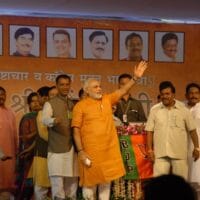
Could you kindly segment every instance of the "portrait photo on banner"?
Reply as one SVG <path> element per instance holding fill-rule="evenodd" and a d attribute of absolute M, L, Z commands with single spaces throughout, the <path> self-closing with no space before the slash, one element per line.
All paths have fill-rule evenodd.
<path fill-rule="evenodd" d="M 40 29 L 38 26 L 14 25 L 10 25 L 9 28 L 10 52 L 10 56 L 27 57 L 39 57 L 40 55 Z"/>
<path fill-rule="evenodd" d="M 144 60 L 148 61 L 149 43 L 149 32 L 145 31 L 126 30 L 120 30 L 119 33 L 119 60 L 122 61 L 139 61 Z"/>
<path fill-rule="evenodd" d="M 77 54 L 76 51 L 77 51 L 76 44 L 76 28 L 57 27 L 47 27 L 46 30 L 46 45 L 47 43 L 46 49 L 46 53 L 47 57 L 58 58 L 64 58 L 71 59 L 75 59 Z"/>
<path fill-rule="evenodd" d="M 0 57 L 3 53 L 3 49 L 2 51 L 3 47 L 3 37 L 2 24 L 0 24 Z"/>
<path fill-rule="evenodd" d="M 113 58 L 113 30 L 95 29 L 83 29 L 83 58 L 86 59 L 106 60 L 112 60 Z"/>
<path fill-rule="evenodd" d="M 184 62 L 184 33 L 182 32 L 155 32 L 155 61 L 162 62 Z"/>

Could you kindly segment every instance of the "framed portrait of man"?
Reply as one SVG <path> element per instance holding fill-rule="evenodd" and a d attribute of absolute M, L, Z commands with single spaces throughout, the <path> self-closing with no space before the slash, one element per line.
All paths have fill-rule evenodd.
<path fill-rule="evenodd" d="M 149 47 L 148 42 L 149 44 L 149 33 L 146 31 L 125 30 L 120 30 L 119 33 L 119 60 L 122 61 L 139 61 L 144 60 L 148 61 L 148 57 Z"/>
<path fill-rule="evenodd" d="M 160 62 L 184 62 L 184 33 L 182 32 L 173 32 L 169 31 L 171 32 L 155 32 L 155 61 Z"/>
<path fill-rule="evenodd" d="M 40 55 L 40 30 L 38 26 L 15 25 L 11 25 L 9 26 L 10 52 L 10 56 L 27 57 L 39 57 Z"/>
<path fill-rule="evenodd" d="M 83 29 L 83 58 L 86 59 L 106 60 L 112 60 L 113 58 L 113 31 L 111 30 L 93 29 Z"/>
<path fill-rule="evenodd" d="M 0 24 L 0 57 L 3 53 L 2 49 L 3 47 L 3 43 L 2 45 L 3 41 L 3 37 L 2 28 L 2 24 Z"/>
<path fill-rule="evenodd" d="M 53 27 L 47 27 L 46 31 L 47 57 L 58 58 L 63 58 L 72 59 L 76 58 L 77 53 L 76 52 L 76 29 L 74 28 Z"/>

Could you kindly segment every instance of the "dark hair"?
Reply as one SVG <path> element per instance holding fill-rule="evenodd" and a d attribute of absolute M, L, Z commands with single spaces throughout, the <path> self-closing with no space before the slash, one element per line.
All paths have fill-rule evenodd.
<path fill-rule="evenodd" d="M 32 99 L 34 96 L 38 96 L 38 93 L 34 92 L 33 92 L 29 94 L 27 98 L 27 102 L 29 106 L 30 105 L 32 101 Z"/>
<path fill-rule="evenodd" d="M 31 29 L 26 27 L 22 27 L 22 28 L 17 29 L 17 31 L 16 31 L 14 36 L 16 40 L 17 40 L 20 35 L 29 34 L 31 34 L 33 40 L 34 38 L 34 33 Z"/>
<path fill-rule="evenodd" d="M 169 33 L 167 33 L 162 36 L 162 46 L 164 46 L 167 41 L 173 39 L 175 39 L 178 43 L 178 38 L 176 34 L 171 32 Z"/>
<path fill-rule="evenodd" d="M 46 96 L 48 96 L 48 93 L 50 89 L 50 87 L 46 86 L 44 86 L 40 88 L 37 90 L 37 92 L 41 97 Z"/>
<path fill-rule="evenodd" d="M 71 41 L 70 35 L 68 31 L 61 29 L 59 29 L 53 32 L 53 39 L 55 35 L 58 34 L 63 34 L 67 36 L 70 43 Z"/>
<path fill-rule="evenodd" d="M 143 44 L 143 40 L 141 36 L 141 35 L 138 34 L 133 32 L 133 33 L 130 34 L 126 37 L 125 42 L 126 47 L 128 45 L 128 41 L 135 37 L 138 37 L 141 41 Z"/>
<path fill-rule="evenodd" d="M 189 83 L 186 87 L 186 94 L 188 94 L 190 89 L 193 87 L 197 88 L 200 92 L 200 85 L 196 83 Z"/>
<path fill-rule="evenodd" d="M 61 78 L 65 79 L 68 79 L 71 83 L 71 79 L 70 76 L 69 76 L 66 74 L 61 74 L 57 76 L 56 79 L 56 84 L 58 84 L 59 79 L 63 79 Z"/>
<path fill-rule="evenodd" d="M 95 31 L 91 33 L 89 37 L 89 40 L 91 43 L 96 36 L 101 36 L 101 35 L 105 36 L 106 40 L 106 42 L 108 42 L 108 38 L 106 34 L 104 33 L 106 32 L 100 31 Z"/>
<path fill-rule="evenodd" d="M 49 87 L 49 91 L 53 89 L 57 89 L 56 88 L 55 84 L 54 86 Z"/>
<path fill-rule="evenodd" d="M 0 90 L 4 92 L 5 94 L 6 92 L 6 90 L 2 87 L 0 85 Z"/>
<path fill-rule="evenodd" d="M 178 199 L 183 200 L 197 200 L 197 195 L 196 193 L 189 183 L 184 180 L 185 179 L 181 177 L 176 175 L 170 174 L 166 175 L 164 175 L 152 178 L 152 179 L 147 182 L 144 186 L 144 200 L 174 200 Z"/>
<path fill-rule="evenodd" d="M 80 88 L 78 95 L 80 99 L 84 93 L 84 91 L 82 87 L 81 90 Z"/>
<path fill-rule="evenodd" d="M 133 77 L 129 74 L 126 73 L 122 74 L 118 77 L 118 83 L 119 83 L 121 79 L 126 78 L 131 79 Z"/>
<path fill-rule="evenodd" d="M 175 93 L 175 88 L 171 82 L 169 81 L 164 81 L 162 82 L 161 82 L 159 86 L 159 89 L 160 93 L 163 89 L 170 88 L 171 88 L 172 93 Z"/>

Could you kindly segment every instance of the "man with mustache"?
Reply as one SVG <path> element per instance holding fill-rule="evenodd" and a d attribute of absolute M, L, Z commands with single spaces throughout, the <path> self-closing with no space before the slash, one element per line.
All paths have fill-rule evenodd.
<path fill-rule="evenodd" d="M 163 52 L 165 56 L 164 61 L 176 61 L 176 57 L 178 45 L 178 39 L 177 34 L 169 32 L 171 33 L 167 33 L 163 35 L 162 40 L 162 44 Z"/>
<path fill-rule="evenodd" d="M 93 59 L 104 59 L 105 52 L 106 50 L 106 46 L 108 42 L 108 38 L 104 31 L 94 31 L 94 33 L 93 31 L 89 37 L 90 44 L 91 48 L 91 52 L 93 57 Z"/>
<path fill-rule="evenodd" d="M 70 199 L 74 200 L 77 199 L 76 194 L 78 183 L 77 153 L 75 151 L 72 139 L 71 126 L 72 113 L 72 109 L 74 105 L 72 101 L 69 97 L 69 93 L 71 86 L 71 77 L 65 74 L 61 74 L 56 77 L 56 85 L 58 94 L 54 97 L 45 102 L 42 113 L 42 120 L 45 125 L 48 126 L 48 154 L 47 158 L 48 168 L 48 172 L 50 180 L 51 185 L 52 197 L 53 200 L 61 200 Z"/>
<path fill-rule="evenodd" d="M 186 92 L 187 104 L 195 120 L 196 127 L 199 140 L 200 140 L 200 85 L 196 83 L 191 83 L 186 86 Z M 190 182 L 194 182 L 198 183 L 199 190 L 200 188 L 200 176 L 199 172 L 200 168 L 200 160 L 197 160 L 195 163 L 191 157 L 189 157 L 189 162 L 190 166 L 189 171 L 189 178 Z M 191 145 L 190 146 L 191 148 Z"/>
<path fill-rule="evenodd" d="M 157 176 L 165 174 L 169 174 L 171 169 L 174 174 L 181 176 L 187 180 L 188 178 L 188 136 L 191 137 L 193 145 L 193 150 L 192 154 L 194 161 L 199 160 L 199 146 L 198 137 L 196 131 L 196 127 L 192 115 L 183 103 L 175 100 L 175 88 L 170 81 L 164 81 L 160 83 L 159 88 L 161 99 L 162 102 L 158 104 L 151 109 L 149 117 L 145 128 L 147 132 L 147 153 L 149 157 L 154 163 L 153 172 L 154 176 Z"/>
<path fill-rule="evenodd" d="M 20 27 L 22 28 L 17 29 L 14 36 L 16 41 L 16 52 L 13 53 L 13 56 L 18 56 L 31 57 L 35 57 L 35 55 L 31 54 L 31 51 L 33 47 L 34 33 L 30 28 L 24 27 Z"/>
<path fill-rule="evenodd" d="M 143 40 L 141 36 L 138 34 L 134 32 L 130 34 L 126 37 L 125 42 L 126 49 L 128 53 L 128 54 L 127 58 L 122 59 L 122 60 L 133 61 L 139 61 L 143 60 L 142 57 L 143 44 Z"/>

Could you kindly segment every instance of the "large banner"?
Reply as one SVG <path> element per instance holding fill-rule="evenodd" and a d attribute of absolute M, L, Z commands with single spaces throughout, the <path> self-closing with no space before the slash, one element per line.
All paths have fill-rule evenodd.
<path fill-rule="evenodd" d="M 118 76 L 123 73 L 133 74 L 133 67 L 141 60 L 145 60 L 149 62 L 149 67 L 142 78 L 138 82 L 136 86 L 130 91 L 134 98 L 139 99 L 142 103 L 147 116 L 151 106 L 156 102 L 156 98 L 159 92 L 157 87 L 162 80 L 171 80 L 177 88 L 177 99 L 182 100 L 185 92 L 183 86 L 189 81 L 199 81 L 199 45 L 200 25 L 168 24 L 158 24 L 139 22 L 131 22 L 112 20 L 72 19 L 62 18 L 26 17 L 8 16 L 1 16 L 0 23 L 0 85 L 6 89 L 7 93 L 7 104 L 12 107 L 18 118 L 28 111 L 26 100 L 28 94 L 43 86 L 51 86 L 55 85 L 55 79 L 58 74 L 65 73 L 71 76 L 72 80 L 72 86 L 70 92 L 70 97 L 74 99 L 78 99 L 78 93 L 87 78 L 95 78 L 101 81 L 104 92 L 108 93 L 118 88 Z M 171 43 L 167 40 L 172 38 L 174 49 L 173 54 L 168 47 Z"/>

